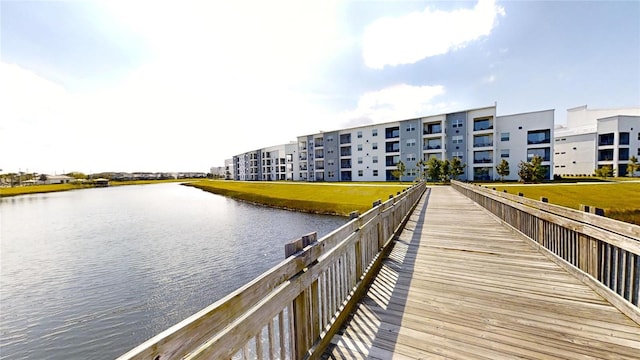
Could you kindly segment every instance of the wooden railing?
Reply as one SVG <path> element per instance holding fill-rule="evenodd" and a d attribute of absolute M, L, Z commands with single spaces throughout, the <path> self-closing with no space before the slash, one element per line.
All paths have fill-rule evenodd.
<path fill-rule="evenodd" d="M 286 245 L 285 251 L 286 259 L 236 291 L 147 341 L 123 355 L 118 359 L 148 359 L 152 360 L 185 359 L 291 359 L 318 358 L 347 317 L 374 277 L 396 234 L 401 229 L 426 188 L 423 182 L 409 188 L 384 202 L 377 201 L 372 209 L 362 215 L 354 214 L 348 223 L 317 241 L 315 232 Z"/>
<path fill-rule="evenodd" d="M 554 254 L 551 258 L 590 286 L 640 325 L 640 226 L 580 211 L 485 188 L 475 185 L 452 181 L 452 186 L 457 190 L 491 212 L 503 221 L 531 239 L 548 254 Z"/>

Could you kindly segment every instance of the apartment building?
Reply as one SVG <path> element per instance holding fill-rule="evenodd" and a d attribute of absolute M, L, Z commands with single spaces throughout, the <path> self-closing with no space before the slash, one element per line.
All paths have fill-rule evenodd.
<path fill-rule="evenodd" d="M 567 110 L 567 125 L 555 129 L 554 145 L 554 173 L 561 175 L 592 175 L 596 168 L 600 168 L 606 165 L 614 169 L 617 176 L 626 176 L 628 160 L 632 156 L 640 157 L 640 108 L 596 109 L 589 109 L 585 105 Z"/>
<path fill-rule="evenodd" d="M 224 178 L 227 180 L 233 180 L 234 178 L 235 173 L 234 166 L 234 159 L 232 158 L 230 159 L 225 159 L 224 163 L 224 167 L 225 171 L 224 174 Z"/>
<path fill-rule="evenodd" d="M 297 165 L 297 160 L 296 153 L 298 146 L 298 142 L 292 142 L 287 144 L 277 145 L 251 151 L 234 156 L 229 167 L 233 173 L 233 179 L 243 181 L 269 181 L 290 180 L 294 180 L 294 165 Z"/>
<path fill-rule="evenodd" d="M 392 174 L 400 160 L 406 165 L 406 173 L 402 180 L 411 181 L 419 176 L 418 162 L 422 159 L 426 161 L 431 157 L 452 160 L 455 156 L 465 163 L 465 171 L 459 178 L 463 180 L 489 180 L 497 178 L 494 167 L 503 159 L 509 161 L 511 172 L 505 179 L 518 180 L 517 167 L 520 161 L 528 161 L 535 155 L 541 156 L 549 179 L 553 177 L 553 148 L 554 110 L 549 110 L 496 117 L 496 105 L 470 110 L 358 127 L 306 135 L 298 137 L 298 165 L 292 179 L 300 181 L 384 181 L 397 180 Z"/>

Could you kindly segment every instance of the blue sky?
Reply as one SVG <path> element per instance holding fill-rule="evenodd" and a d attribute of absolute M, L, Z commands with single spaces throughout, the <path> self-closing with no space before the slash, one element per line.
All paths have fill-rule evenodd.
<path fill-rule="evenodd" d="M 0 1 L 0 168 L 2 172 L 31 171 L 46 173 L 120 171 L 204 171 L 241 152 L 295 140 L 296 136 L 375 122 L 390 121 L 490 105 L 497 101 L 499 115 L 556 108 L 556 123 L 564 122 L 566 109 L 586 104 L 591 108 L 640 106 L 640 1 L 497 1 L 213 1 Z"/>

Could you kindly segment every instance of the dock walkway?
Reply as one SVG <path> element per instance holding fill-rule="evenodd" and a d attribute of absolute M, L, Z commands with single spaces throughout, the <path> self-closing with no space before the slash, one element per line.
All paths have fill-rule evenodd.
<path fill-rule="evenodd" d="M 433 187 L 430 194 L 421 200 L 377 277 L 343 330 L 332 339 L 332 345 L 322 357 L 326 359 L 578 359 L 640 359 L 640 326 L 615 308 L 586 285 L 533 248 L 522 235 L 503 225 L 487 211 L 450 187 Z"/>

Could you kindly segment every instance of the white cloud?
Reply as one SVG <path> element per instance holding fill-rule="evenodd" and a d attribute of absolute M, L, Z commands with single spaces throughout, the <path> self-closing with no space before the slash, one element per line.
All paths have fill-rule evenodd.
<path fill-rule="evenodd" d="M 473 9 L 460 9 L 449 12 L 433 10 L 428 7 L 422 12 L 415 12 L 405 16 L 396 18 L 382 18 L 377 20 L 366 29 L 363 39 L 363 55 L 365 63 L 368 67 L 380 69 L 387 65 L 393 66 L 414 63 L 428 57 L 444 54 L 452 50 L 464 47 L 468 43 L 490 34 L 496 23 L 497 17 L 506 15 L 503 7 L 496 5 L 494 0 L 480 0 Z"/>
<path fill-rule="evenodd" d="M 374 123 L 405 119 L 431 114 L 445 108 L 449 108 L 451 104 L 432 101 L 437 97 L 445 94 L 445 89 L 442 85 L 424 86 L 413 86 L 405 84 L 400 84 L 377 91 L 363 94 L 359 99 L 357 108 L 343 113 L 339 117 L 341 127 L 350 127 Z"/>

